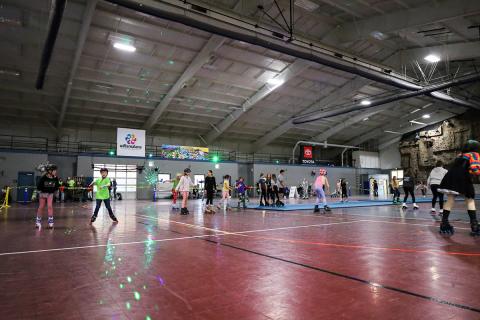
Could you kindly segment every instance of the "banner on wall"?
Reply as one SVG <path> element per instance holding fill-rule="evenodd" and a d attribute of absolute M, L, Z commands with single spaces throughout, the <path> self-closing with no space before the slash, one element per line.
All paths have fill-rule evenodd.
<path fill-rule="evenodd" d="M 145 130 L 132 129 L 124 128 L 117 128 L 117 155 L 120 156 L 145 157 Z"/>
<path fill-rule="evenodd" d="M 314 158 L 313 147 L 314 146 L 308 145 L 303 145 L 301 146 L 300 147 L 300 163 L 305 164 L 315 164 Z"/>
<path fill-rule="evenodd" d="M 162 145 L 160 152 L 160 157 L 168 159 L 176 159 L 199 160 L 209 160 L 209 148 L 199 147 L 184 146 L 170 145 Z"/>

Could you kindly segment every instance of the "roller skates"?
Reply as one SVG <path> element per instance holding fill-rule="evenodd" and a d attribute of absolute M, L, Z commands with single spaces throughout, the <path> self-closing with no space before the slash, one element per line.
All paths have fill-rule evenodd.
<path fill-rule="evenodd" d="M 439 233 L 442 234 L 449 235 L 453 235 L 454 233 L 454 227 L 449 224 L 449 222 L 441 222 L 440 227 Z"/>
<path fill-rule="evenodd" d="M 53 217 L 48 217 L 48 228 L 51 229 L 54 227 L 54 221 Z"/>
<path fill-rule="evenodd" d="M 276 202 L 276 206 L 279 207 L 284 207 L 285 205 L 281 200 L 277 200 Z"/>
<path fill-rule="evenodd" d="M 330 212 L 331 210 L 331 208 L 327 205 L 324 206 L 324 211 L 326 212 Z"/>
<path fill-rule="evenodd" d="M 206 206 L 204 213 L 205 214 L 214 214 L 217 212 L 213 210 L 212 206 Z"/>
<path fill-rule="evenodd" d="M 180 214 L 183 215 L 188 215 L 189 213 L 188 209 L 185 207 L 186 208 L 181 208 Z"/>
<path fill-rule="evenodd" d="M 413 203 L 413 210 L 418 210 L 419 208 L 417 204 L 415 203 Z"/>
<path fill-rule="evenodd" d="M 476 220 L 471 222 L 471 230 L 470 235 L 476 237 L 476 236 L 480 236 L 480 227 L 477 221 Z"/>
<path fill-rule="evenodd" d="M 315 205 L 314 209 L 314 213 L 319 213 L 320 211 L 319 206 L 317 205 Z"/>
<path fill-rule="evenodd" d="M 41 219 L 40 217 L 36 217 L 35 228 L 36 228 L 40 230 L 42 226 L 41 223 Z"/>
<path fill-rule="evenodd" d="M 407 210 L 408 208 L 407 204 L 405 203 L 403 203 L 401 208 L 403 209 L 401 210 Z"/>

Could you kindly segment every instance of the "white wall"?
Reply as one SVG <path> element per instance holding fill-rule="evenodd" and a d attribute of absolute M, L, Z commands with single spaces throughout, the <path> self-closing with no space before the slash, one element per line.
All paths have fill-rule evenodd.
<path fill-rule="evenodd" d="M 355 151 L 351 154 L 355 162 L 355 167 L 360 168 L 380 168 L 379 154 L 377 152 Z"/>
<path fill-rule="evenodd" d="M 394 143 L 388 147 L 379 151 L 380 165 L 381 169 L 389 169 L 400 168 L 401 166 L 401 156 L 399 150 L 399 143 Z"/>

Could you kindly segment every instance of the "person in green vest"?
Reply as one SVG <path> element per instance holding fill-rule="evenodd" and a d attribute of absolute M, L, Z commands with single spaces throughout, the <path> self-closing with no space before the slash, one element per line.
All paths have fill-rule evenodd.
<path fill-rule="evenodd" d="M 72 201 L 74 200 L 74 196 L 75 184 L 76 184 L 74 179 L 70 177 L 69 176 L 66 182 L 67 184 L 67 199 L 69 199 Z"/>
<path fill-rule="evenodd" d="M 111 182 L 108 177 L 108 169 L 102 168 L 100 171 L 101 177 L 92 182 L 89 186 L 95 185 L 97 189 L 96 194 L 96 205 L 93 216 L 91 218 L 91 223 L 95 222 L 102 202 L 103 201 L 109 213 L 110 218 L 112 219 L 114 223 L 118 223 L 118 221 L 114 214 L 110 204 L 110 192 Z"/>

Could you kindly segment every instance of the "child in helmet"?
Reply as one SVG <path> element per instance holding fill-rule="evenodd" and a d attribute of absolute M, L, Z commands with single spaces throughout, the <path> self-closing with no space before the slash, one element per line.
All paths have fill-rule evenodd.
<path fill-rule="evenodd" d="M 189 212 L 187 208 L 187 203 L 189 195 L 190 189 L 190 187 L 194 185 L 190 177 L 191 170 L 188 168 L 186 168 L 182 177 L 181 177 L 179 182 L 176 188 L 176 191 L 181 193 L 182 195 L 182 206 L 180 214 L 185 215 L 189 214 Z"/>
<path fill-rule="evenodd" d="M 330 207 L 327 204 L 325 193 L 326 190 L 328 192 L 329 188 L 329 184 L 328 180 L 326 176 L 328 172 L 324 169 L 319 169 L 319 174 L 316 179 L 314 183 L 314 186 L 316 194 L 317 199 L 314 210 L 315 213 L 320 211 L 319 208 L 320 201 L 322 201 L 324 208 L 325 211 L 330 211 Z"/>
<path fill-rule="evenodd" d="M 238 181 L 236 183 L 236 188 L 238 195 L 238 203 L 237 208 L 240 209 L 240 204 L 242 204 L 243 209 L 246 209 L 246 196 L 247 186 L 245 185 L 243 177 L 240 177 Z"/>
<path fill-rule="evenodd" d="M 53 199 L 55 192 L 59 189 L 60 185 L 59 181 L 56 175 L 57 170 L 57 166 L 51 164 L 46 166 L 45 170 L 45 174 L 41 177 L 37 185 L 37 190 L 40 192 L 39 197 L 39 206 L 37 211 L 36 222 L 35 224 L 36 228 L 41 229 L 41 222 L 43 209 L 47 204 L 48 220 L 48 227 L 52 229 L 54 225 L 53 214 Z"/>
<path fill-rule="evenodd" d="M 445 175 L 440 184 L 438 191 L 447 195 L 447 201 L 444 205 L 442 220 L 440 227 L 440 233 L 450 234 L 454 234 L 454 228 L 449 223 L 449 215 L 455 201 L 456 195 L 464 195 L 471 226 L 471 235 L 476 236 L 480 235 L 480 228 L 476 217 L 475 198 L 475 192 L 471 175 L 480 176 L 480 143 L 475 140 L 469 140 L 463 148 L 461 153 L 455 160 L 452 167 Z"/>
<path fill-rule="evenodd" d="M 118 223 L 118 221 L 112 210 L 110 203 L 110 194 L 111 182 L 108 176 L 108 169 L 102 168 L 100 171 L 101 177 L 92 182 L 90 185 L 91 186 L 95 185 L 97 189 L 95 197 L 96 199 L 96 206 L 94 210 L 94 214 L 92 215 L 90 223 L 95 222 L 102 203 L 103 202 L 108 212 L 110 217 L 114 223 Z"/>

